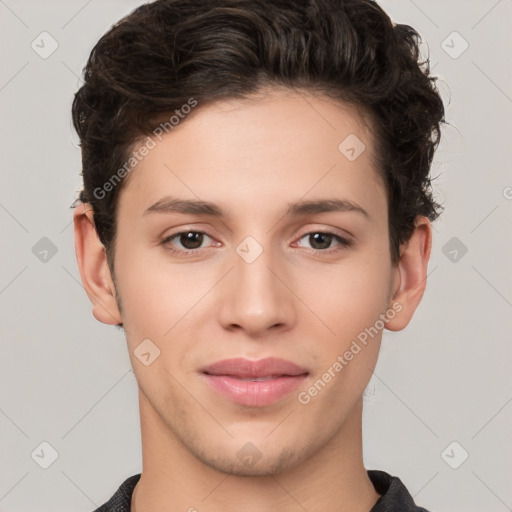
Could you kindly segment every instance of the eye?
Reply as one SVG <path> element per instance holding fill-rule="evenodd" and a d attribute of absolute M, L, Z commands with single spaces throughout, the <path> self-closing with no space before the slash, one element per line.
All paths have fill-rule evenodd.
<path fill-rule="evenodd" d="M 352 244 L 352 241 L 330 232 L 314 231 L 302 236 L 300 240 L 307 239 L 310 245 L 310 248 L 315 251 L 326 252 L 333 252 L 344 249 Z M 332 248 L 332 241 L 339 243 L 337 247 Z"/>
<path fill-rule="evenodd" d="M 162 244 L 168 247 L 171 252 L 187 253 L 194 252 L 198 252 L 206 238 L 211 238 L 205 232 L 189 230 L 191 231 L 183 231 L 169 236 L 162 240 Z M 176 242 L 182 245 L 177 248 L 172 242 L 176 240 Z"/>
<path fill-rule="evenodd" d="M 201 231 L 188 230 L 179 232 L 164 238 L 161 243 L 171 252 L 181 254 L 186 254 L 197 253 L 204 248 L 203 243 L 209 239 L 214 240 L 209 235 Z M 307 239 L 310 247 L 299 245 L 315 252 L 331 253 L 339 251 L 351 246 L 352 241 L 330 232 L 319 231 L 315 231 L 303 235 L 299 240 Z M 333 246 L 333 241 L 338 244 Z"/>

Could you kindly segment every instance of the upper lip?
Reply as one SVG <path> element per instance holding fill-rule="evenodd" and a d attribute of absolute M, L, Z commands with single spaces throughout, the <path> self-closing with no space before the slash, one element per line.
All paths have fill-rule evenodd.
<path fill-rule="evenodd" d="M 256 378 L 278 376 L 296 376 L 303 375 L 308 373 L 307 369 L 289 361 L 277 358 L 265 358 L 260 360 L 254 361 L 243 358 L 233 358 L 219 361 L 200 370 L 205 374 L 231 376 L 241 378 Z"/>

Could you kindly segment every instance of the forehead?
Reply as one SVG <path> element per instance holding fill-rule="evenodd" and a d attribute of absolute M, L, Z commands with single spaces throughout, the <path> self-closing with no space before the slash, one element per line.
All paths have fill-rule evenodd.
<path fill-rule="evenodd" d="M 240 99 L 221 100 L 198 106 L 159 140 L 154 138 L 156 144 L 135 167 L 121 195 L 120 202 L 127 201 L 139 210 L 146 208 L 166 195 L 222 202 L 238 200 L 239 207 L 247 207 L 262 200 L 274 203 L 290 202 L 307 195 L 337 194 L 367 205 L 369 210 L 385 207 L 385 194 L 382 182 L 375 168 L 374 146 L 371 128 L 365 116 L 353 107 L 342 104 L 326 97 L 298 91 L 275 89 Z"/>

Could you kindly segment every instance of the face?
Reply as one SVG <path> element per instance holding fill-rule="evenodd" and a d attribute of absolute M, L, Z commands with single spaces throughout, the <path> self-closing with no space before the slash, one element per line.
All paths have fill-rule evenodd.
<path fill-rule="evenodd" d="M 382 318 L 392 309 L 391 292 L 395 270 L 390 261 L 386 192 L 373 164 L 373 142 L 370 131 L 356 111 L 322 97 L 272 89 L 269 94 L 200 106 L 159 142 L 136 167 L 119 196 L 115 261 L 116 289 L 122 305 L 122 314 L 132 365 L 143 397 L 141 414 L 157 418 L 172 437 L 208 466 L 242 475 L 260 474 L 292 468 L 323 448 L 336 436 L 359 402 L 376 363 L 382 331 Z M 366 330 L 376 326 L 379 333 L 369 336 Z M 219 363 L 236 357 L 247 360 Z M 277 357 L 281 362 L 262 360 Z"/>

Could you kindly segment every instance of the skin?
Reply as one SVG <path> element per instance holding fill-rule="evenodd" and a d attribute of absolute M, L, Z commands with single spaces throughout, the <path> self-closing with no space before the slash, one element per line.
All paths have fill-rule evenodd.
<path fill-rule="evenodd" d="M 429 220 L 418 216 L 412 237 L 402 245 L 400 263 L 394 267 L 390 259 L 386 192 L 375 170 L 371 129 L 358 111 L 318 95 L 274 88 L 242 100 L 219 101 L 198 107 L 137 165 L 119 196 L 114 278 L 94 228 L 90 206 L 81 204 L 74 213 L 77 258 L 84 287 L 92 303 L 94 316 L 103 324 L 124 324 L 132 366 L 138 383 L 143 457 L 142 475 L 132 498 L 132 512 L 161 511 L 303 511 L 344 510 L 368 512 L 379 497 L 366 473 L 362 457 L 362 396 L 377 362 L 382 330 L 306 405 L 296 399 L 325 373 L 361 332 L 398 303 L 402 309 L 384 324 L 388 330 L 399 331 L 408 324 L 424 293 L 432 237 Z M 199 368 L 225 358 L 242 357 L 254 360 L 272 356 L 287 359 L 307 368 L 310 374 L 299 390 L 267 407 L 239 406 L 215 393 L 202 379 Z M 288 204 L 303 199 L 348 199 L 368 212 L 368 218 L 355 211 L 316 213 L 294 218 L 286 216 Z M 227 213 L 222 219 L 206 215 L 144 211 L 166 196 L 213 202 Z M 194 247 L 182 237 L 163 243 L 164 238 L 183 231 L 206 231 L 200 250 L 189 256 L 169 251 Z M 349 161 L 337 148 L 349 134 L 356 134 L 367 148 L 355 161 Z M 133 353 L 142 340 L 149 338 L 160 350 L 160 355 L 147 367 Z M 250 235 L 264 248 L 260 256 L 249 264 L 235 250 Z M 323 246 L 307 235 L 321 230 L 353 240 L 351 246 L 343 247 L 334 237 Z M 262 457 L 250 467 L 236 453 L 250 441 Z"/>

